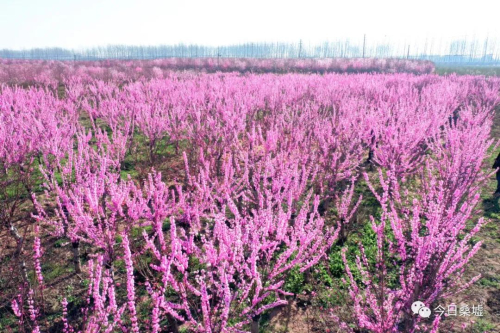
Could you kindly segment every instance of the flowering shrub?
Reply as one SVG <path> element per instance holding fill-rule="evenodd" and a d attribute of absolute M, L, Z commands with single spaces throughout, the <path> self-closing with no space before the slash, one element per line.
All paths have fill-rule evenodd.
<path fill-rule="evenodd" d="M 427 320 L 412 316 L 410 306 L 416 299 L 429 304 L 466 290 L 478 277 L 465 281 L 464 268 L 482 244 L 470 242 L 486 222 L 473 216 L 480 189 L 490 175 L 482 171 L 482 163 L 493 143 L 489 138 L 493 108 L 499 103 L 500 80 L 470 77 L 399 74 L 318 75 L 163 72 L 163 65 L 188 66 L 182 58 L 165 61 L 78 64 L 64 73 L 66 64 L 49 64 L 42 71 L 57 82 L 56 68 L 63 68 L 64 94 L 54 90 L 53 83 L 40 80 L 37 87 L 0 87 L 0 153 L 2 200 L 1 230 L 9 232 L 17 247 L 12 283 L 18 284 L 8 300 L 20 330 L 48 331 L 44 304 L 52 286 L 44 275 L 44 262 L 50 260 L 42 242 L 47 235 L 69 242 L 75 273 L 86 281 L 84 297 L 76 301 L 72 295 L 61 296 L 60 329 L 66 332 L 153 332 L 186 330 L 196 332 L 258 332 L 261 316 L 290 302 L 293 295 L 286 282 L 300 274 L 309 280 L 335 247 L 345 247 L 338 255 L 353 307 L 352 322 L 346 323 L 337 317 L 340 329 L 376 332 L 414 332 L 416 328 L 436 331 L 440 325 L 439 317 Z M 370 227 L 375 237 L 375 251 L 372 256 L 361 243 L 357 259 L 349 258 L 351 231 L 361 225 Z M 23 243 L 30 232 L 20 233 L 19 215 L 34 234 L 31 256 L 23 256 Z M 314 72 L 310 63 L 300 61 L 286 65 Z M 372 205 L 369 216 L 357 215 L 360 208 Z M 263 60 L 252 65 L 267 68 L 277 65 Z M 199 65 L 209 68 L 203 61 L 217 67 L 217 59 L 204 59 Z M 348 65 L 362 72 L 365 65 L 354 62 Z M 7 66 L 36 66 L 14 61 Z M 29 206 L 27 214 L 19 205 Z M 369 190 L 360 193 L 365 183 Z"/>
<path fill-rule="evenodd" d="M 14 60 L 0 59 L 0 83 L 19 84 L 34 84 L 50 86 L 55 89 L 58 83 L 73 77 L 78 77 L 85 80 L 95 79 L 120 81 L 135 80 L 141 78 L 160 78 L 169 76 L 171 71 L 177 71 L 196 70 L 206 72 L 241 72 L 264 73 L 288 73 L 292 72 L 305 73 L 400 73 L 429 74 L 434 72 L 435 68 L 433 62 L 421 60 L 362 58 L 286 59 L 230 58 L 165 58 L 167 59 L 121 61 L 115 60 L 89 61 L 56 61 Z"/>

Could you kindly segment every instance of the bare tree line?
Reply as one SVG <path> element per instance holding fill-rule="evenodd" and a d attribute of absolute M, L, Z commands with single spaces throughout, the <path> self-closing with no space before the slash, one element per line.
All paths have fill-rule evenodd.
<path fill-rule="evenodd" d="M 181 58 L 212 57 L 257 58 L 359 58 L 364 57 L 426 59 L 438 63 L 454 63 L 476 65 L 500 65 L 500 58 L 499 45 L 496 39 L 488 38 L 484 40 L 453 40 L 445 43 L 434 39 L 427 39 L 424 44 L 390 43 L 367 43 L 365 35 L 361 43 L 355 43 L 349 40 L 322 43 L 313 45 L 300 41 L 296 43 L 247 43 L 224 46 L 187 45 L 183 44 L 173 45 L 145 46 L 111 45 L 91 48 L 80 50 L 72 50 L 61 48 L 37 48 L 25 50 L 12 50 L 6 49 L 0 50 L 0 58 L 9 59 L 66 60 L 138 59 L 151 59 L 177 57 Z"/>

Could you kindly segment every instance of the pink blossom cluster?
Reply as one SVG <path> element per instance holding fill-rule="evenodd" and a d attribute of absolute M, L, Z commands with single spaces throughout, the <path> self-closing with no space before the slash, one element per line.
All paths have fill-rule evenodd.
<path fill-rule="evenodd" d="M 375 268 L 369 264 L 362 245 L 361 256 L 356 258 L 356 266 L 362 277 L 362 284 L 355 281 L 347 260 L 345 247 L 343 257 L 349 279 L 350 294 L 354 302 L 355 315 L 359 326 L 372 332 L 414 332 L 424 328 L 434 332 L 438 331 L 440 317 L 436 316 L 433 323 L 429 324 L 409 311 L 412 303 L 418 300 L 430 305 L 439 299 L 444 299 L 463 291 L 480 278 L 480 274 L 468 280 L 464 279 L 465 266 L 481 247 L 482 241 L 473 244 L 471 240 L 485 223 L 484 219 L 474 217 L 475 208 L 479 202 L 481 189 L 490 175 L 481 169 L 482 162 L 493 142 L 489 137 L 489 130 L 492 121 L 491 114 L 479 108 L 474 112 L 467 108 L 460 113 L 461 118 L 444 125 L 440 132 L 429 143 L 430 151 L 434 158 L 426 158 L 415 178 L 419 184 L 416 190 L 410 191 L 404 179 L 397 177 L 394 170 L 378 169 L 378 182 L 382 190 L 375 188 L 375 180 L 364 174 L 371 190 L 381 205 L 382 211 L 380 219 L 371 218 L 372 229 L 376 235 L 378 250 Z M 391 264 L 399 266 L 399 289 L 387 287 L 387 267 Z"/>
<path fill-rule="evenodd" d="M 227 58 L 164 58 L 166 59 L 144 60 L 57 61 L 15 60 L 0 59 L 0 83 L 19 84 L 37 84 L 48 85 L 56 88 L 58 83 L 73 77 L 78 77 L 90 80 L 94 79 L 122 81 L 168 77 L 174 71 L 233 72 L 272 73 L 288 73 L 292 72 L 305 73 L 400 73 L 429 74 L 434 72 L 435 66 L 431 61 L 398 59 L 358 58 L 329 58 L 317 59 L 313 58 L 291 59 Z"/>
<path fill-rule="evenodd" d="M 493 108 L 499 103 L 500 80 L 471 77 L 399 74 L 318 75 L 304 74 L 169 73 L 162 78 L 136 77 L 124 70 L 123 74 L 130 82 L 106 80 L 83 71 L 65 79 L 63 97 L 47 87 L 0 87 L 0 161 L 3 185 L 19 182 L 30 192 L 37 227 L 32 259 L 39 284 L 43 284 L 41 238 L 43 232 L 70 239 L 76 271 L 89 281 L 80 320 L 68 317 L 68 299 L 62 302 L 64 332 L 160 332 L 182 326 L 194 332 L 255 332 L 261 314 L 288 303 L 291 294 L 284 285 L 293 270 L 307 272 L 325 258 L 334 244 L 344 244 L 365 196 L 357 195 L 356 188 L 364 180 L 380 206 L 381 215 L 368 219 L 377 241 L 376 265 L 372 265 L 362 246 L 354 264 L 362 280 L 357 279 L 344 249 L 345 270 L 353 305 L 353 322 L 359 329 L 374 332 L 411 332 L 418 328 L 438 330 L 439 320 L 429 323 L 412 316 L 409 306 L 416 299 L 429 304 L 464 290 L 477 279 L 464 281 L 464 268 L 482 243 L 470 244 L 485 221 L 473 218 L 480 189 L 489 176 L 480 168 L 493 142 L 489 139 Z M 26 292 L 11 303 L 20 325 L 38 325 L 42 313 L 36 305 L 44 300 L 27 287 Z M 143 151 L 145 173 L 135 179 L 123 166 Z M 29 179 L 36 167 L 41 174 L 43 191 L 35 194 Z M 148 68 L 139 62 L 119 63 L 134 73 L 146 73 Z M 388 271 L 397 266 L 398 287 L 388 287 Z M 80 268 L 82 246 L 89 251 L 89 260 Z M 2 228 L 15 228 L 15 223 L 2 215 Z M 168 157 L 181 162 L 173 176 Z M 113 70 L 113 61 L 102 65 Z"/>

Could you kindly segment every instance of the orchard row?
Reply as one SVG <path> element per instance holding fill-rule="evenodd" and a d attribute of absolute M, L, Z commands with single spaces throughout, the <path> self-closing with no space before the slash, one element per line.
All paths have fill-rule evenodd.
<path fill-rule="evenodd" d="M 63 298 L 59 306 L 62 332 L 154 332 L 186 330 L 196 332 L 258 332 L 261 315 L 288 303 L 294 294 L 285 286 L 290 274 L 299 272 L 314 280 L 317 268 L 335 254 L 344 264 L 345 287 L 349 289 L 351 319 L 341 318 L 334 307 L 326 315 L 343 331 L 396 332 L 438 331 L 441 317 L 422 318 L 412 314 L 411 304 L 418 300 L 429 306 L 460 292 L 480 278 L 464 279 L 464 268 L 482 244 L 472 240 L 485 222 L 474 214 L 482 187 L 491 175 L 482 166 L 493 143 L 489 136 L 494 109 L 499 102 L 500 80 L 486 78 L 403 74 L 314 75 L 292 74 L 205 74 L 165 72 L 163 79 L 145 78 L 127 82 L 103 81 L 76 72 L 59 86 L 0 87 L 1 233 L 8 233 L 15 246 L 1 250 L 12 259 L 1 271 L 13 287 L 2 294 L 16 320 L 13 330 L 38 332 L 50 329 L 46 305 L 53 286 L 45 281 L 43 239 L 49 236 L 69 241 L 70 264 L 87 285 L 83 295 Z M 364 244 L 356 244 L 355 256 L 349 239 L 359 225 L 368 225 L 373 232 L 376 251 L 368 253 Z M 361 205 L 372 207 L 370 216 L 358 215 Z M 344 247 L 340 253 L 332 254 L 334 245 Z"/>

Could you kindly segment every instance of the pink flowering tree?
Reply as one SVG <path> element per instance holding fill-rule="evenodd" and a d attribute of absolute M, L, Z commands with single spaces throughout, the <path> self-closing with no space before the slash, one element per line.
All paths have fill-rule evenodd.
<path fill-rule="evenodd" d="M 191 233 L 189 229 L 177 228 L 175 219 L 171 219 L 170 246 L 166 247 L 161 239 L 157 245 L 149 236 L 144 235 L 148 247 L 152 252 L 158 263 L 151 266 L 153 270 L 161 273 L 163 285 L 168 282 L 168 287 L 173 288 L 180 297 L 181 308 L 186 313 L 184 318 L 171 304 L 167 312 L 175 318 L 182 318 L 196 331 L 210 332 L 227 331 L 243 331 L 246 324 L 250 324 L 254 333 L 258 328 L 258 318 L 264 311 L 287 303 L 284 297 L 289 294 L 282 289 L 287 274 L 292 268 L 297 267 L 304 271 L 319 261 L 337 237 L 337 229 L 325 226 L 324 221 L 317 213 L 318 198 L 310 207 L 310 194 L 306 197 L 302 208 L 294 214 L 292 192 L 288 194 L 279 199 L 263 195 L 260 207 L 249 212 L 238 210 L 234 202 L 228 197 L 224 205 L 212 208 L 212 212 L 204 214 L 203 232 L 199 233 Z M 165 304 L 164 293 L 156 291 L 152 293 L 161 298 L 153 304 Z M 195 257 L 197 265 L 189 267 Z M 192 297 L 197 298 L 194 308 Z"/>

